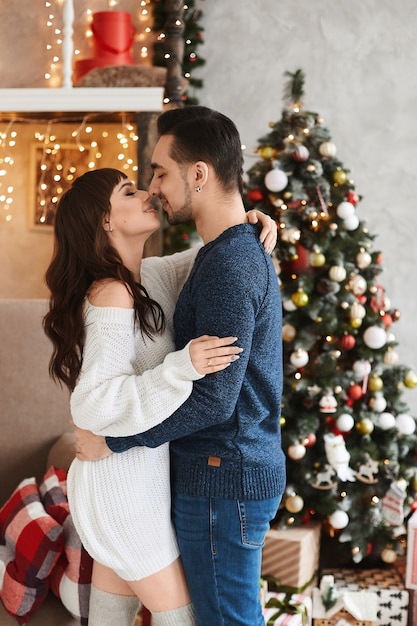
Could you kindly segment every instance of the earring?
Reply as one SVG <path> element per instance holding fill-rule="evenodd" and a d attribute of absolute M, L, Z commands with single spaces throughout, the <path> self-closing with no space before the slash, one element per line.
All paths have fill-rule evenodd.
<path fill-rule="evenodd" d="M 109 220 L 107 220 L 106 223 L 108 225 L 106 230 L 108 231 L 106 232 L 112 232 L 112 230 L 113 230 Z"/>
<path fill-rule="evenodd" d="M 203 190 L 202 189 L 201 186 L 197 186 L 195 189 L 196 192 L 199 193 Z"/>

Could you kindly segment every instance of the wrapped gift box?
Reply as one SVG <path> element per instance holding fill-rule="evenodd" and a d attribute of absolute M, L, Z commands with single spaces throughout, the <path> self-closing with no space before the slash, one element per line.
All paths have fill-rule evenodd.
<path fill-rule="evenodd" d="M 406 586 L 410 589 L 417 589 L 417 510 L 409 519 L 407 527 L 407 549 L 406 572 Z"/>
<path fill-rule="evenodd" d="M 317 522 L 294 528 L 280 529 L 272 528 L 267 532 L 262 555 L 262 576 L 272 576 L 278 580 L 280 584 L 297 588 L 301 587 L 310 580 L 318 569 L 320 544 L 321 523 Z"/>
<path fill-rule="evenodd" d="M 365 591 L 340 591 L 338 596 L 334 600 L 334 604 L 330 607 L 325 607 L 322 600 L 322 594 L 320 589 L 316 588 L 313 591 L 313 626 L 335 626 L 339 625 L 354 626 L 375 626 L 377 617 L 377 598 L 376 593 Z"/>
<path fill-rule="evenodd" d="M 359 569 L 342 568 L 338 569 L 327 569 L 322 571 L 322 575 L 333 575 L 335 584 L 338 590 L 354 591 L 363 590 L 375 592 L 377 596 L 377 615 L 376 626 L 407 626 L 408 616 L 409 593 L 404 588 L 404 584 L 400 574 L 396 568 L 359 570 Z"/>
<path fill-rule="evenodd" d="M 268 592 L 266 595 L 266 605 L 263 611 L 266 626 L 311 626 L 312 612 L 312 600 L 310 595 L 300 594 L 289 595 L 284 593 L 274 593 Z M 275 605 L 268 607 L 268 604 Z"/>

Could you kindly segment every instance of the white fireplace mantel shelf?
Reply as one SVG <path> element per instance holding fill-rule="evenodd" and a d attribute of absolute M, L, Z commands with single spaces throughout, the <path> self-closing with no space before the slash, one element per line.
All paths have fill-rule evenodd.
<path fill-rule="evenodd" d="M 59 114 L 80 112 L 87 113 L 106 112 L 111 113 L 126 112 L 156 112 L 162 110 L 163 94 L 163 87 L 135 87 L 85 88 L 20 88 L 0 89 L 0 117 L 5 115 L 19 117 L 17 114 L 29 114 L 54 112 Z"/>

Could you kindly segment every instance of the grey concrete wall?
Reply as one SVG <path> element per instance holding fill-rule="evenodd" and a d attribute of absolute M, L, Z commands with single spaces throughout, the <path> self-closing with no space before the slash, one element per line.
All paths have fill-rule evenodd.
<path fill-rule="evenodd" d="M 230 116 L 238 125 L 243 143 L 247 146 L 246 161 L 248 169 L 256 157 L 252 151 L 259 138 L 269 132 L 268 123 L 281 118 L 284 72 L 302 68 L 306 75 L 304 107 L 321 114 L 338 149 L 338 154 L 363 198 L 358 207 L 358 216 L 368 222 L 369 231 L 377 235 L 374 246 L 382 252 L 384 270 L 381 281 L 393 306 L 401 310 L 401 319 L 391 327 L 397 338 L 400 361 L 417 369 L 417 242 L 417 39 L 417 4 L 412 0 L 395 3 L 390 0 L 226 0 L 205 0 L 200 4 L 204 12 L 205 42 L 200 51 L 207 63 L 199 73 L 204 80 L 204 89 L 198 92 L 201 104 L 213 107 Z M 417 408 L 417 388 L 404 394 L 416 414 Z"/>

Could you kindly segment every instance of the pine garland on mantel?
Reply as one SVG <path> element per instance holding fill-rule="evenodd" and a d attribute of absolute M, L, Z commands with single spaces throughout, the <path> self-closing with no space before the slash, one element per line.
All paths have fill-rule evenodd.
<path fill-rule="evenodd" d="M 203 81 L 192 76 L 192 72 L 205 64 L 205 60 L 197 54 L 197 47 L 203 43 L 201 20 L 203 16 L 201 8 L 204 0 L 190 0 L 184 4 L 182 1 L 152 0 L 153 22 L 153 31 L 159 35 L 154 45 L 153 65 L 158 66 L 168 67 L 170 63 L 179 63 L 181 66 L 180 70 L 183 81 L 182 85 L 174 86 L 171 89 L 168 83 L 164 102 L 175 102 L 186 105 L 198 104 L 198 100 L 195 95 L 195 90 L 203 87 Z M 175 46 L 175 39 L 181 37 L 181 41 L 176 49 L 168 48 L 165 41 L 165 30 L 170 27 L 170 46 Z M 168 22 L 168 18 L 175 13 L 176 7 L 182 18 L 177 24 L 175 20 Z M 174 12 L 169 15 L 170 11 Z"/>

